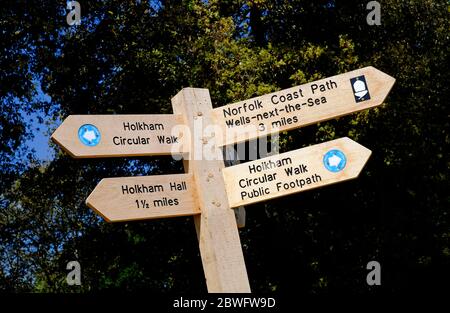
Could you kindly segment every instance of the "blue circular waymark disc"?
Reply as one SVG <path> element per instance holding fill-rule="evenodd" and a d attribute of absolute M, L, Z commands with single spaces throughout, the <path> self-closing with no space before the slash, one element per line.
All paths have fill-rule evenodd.
<path fill-rule="evenodd" d="M 95 146 L 100 142 L 101 136 L 101 135 L 97 127 L 93 125 L 89 124 L 84 124 L 79 128 L 78 133 L 78 137 L 79 139 L 84 145 L 89 146 Z"/>
<path fill-rule="evenodd" d="M 324 165 L 326 169 L 332 172 L 338 172 L 344 169 L 346 165 L 346 159 L 345 154 L 341 151 L 336 149 L 328 151 L 325 155 L 324 154 L 323 161 Z"/>

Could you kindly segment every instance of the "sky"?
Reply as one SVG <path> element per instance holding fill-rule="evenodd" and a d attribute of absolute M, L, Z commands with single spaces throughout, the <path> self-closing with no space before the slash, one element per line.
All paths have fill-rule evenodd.
<path fill-rule="evenodd" d="M 42 162 L 51 161 L 54 157 L 54 150 L 50 146 L 50 140 L 51 132 L 57 127 L 56 123 L 48 125 L 44 122 L 50 122 L 50 118 L 45 116 L 41 113 L 32 113 L 34 114 L 24 116 L 24 119 L 27 125 L 29 131 L 34 134 L 34 137 L 25 141 L 24 144 L 29 147 L 36 151 L 35 155 L 37 159 Z M 40 123 L 37 117 L 39 116 L 43 117 L 44 123 Z"/>
<path fill-rule="evenodd" d="M 51 134 L 62 122 L 58 120 L 54 121 L 51 116 L 47 116 L 44 112 L 34 111 L 31 113 L 22 112 L 22 117 L 27 127 L 27 132 L 33 134 L 33 137 L 24 141 L 23 145 L 33 149 L 35 152 L 36 159 L 42 162 L 51 161 L 55 155 L 55 151 L 50 145 L 50 138 Z M 51 97 L 43 92 L 39 81 L 35 80 L 34 82 L 36 89 L 35 101 L 41 101 L 51 103 L 52 101 Z"/>

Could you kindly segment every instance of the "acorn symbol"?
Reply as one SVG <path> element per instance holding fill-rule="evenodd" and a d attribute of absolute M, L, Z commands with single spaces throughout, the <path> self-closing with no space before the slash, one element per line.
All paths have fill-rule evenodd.
<path fill-rule="evenodd" d="M 358 100 L 361 100 L 368 92 L 366 85 L 363 80 L 356 80 L 353 84 L 354 93 L 357 98 L 358 96 Z"/>

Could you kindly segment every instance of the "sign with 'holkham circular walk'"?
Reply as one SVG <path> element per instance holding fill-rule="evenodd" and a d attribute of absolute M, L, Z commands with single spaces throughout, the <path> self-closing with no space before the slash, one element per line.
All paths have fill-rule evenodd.
<path fill-rule="evenodd" d="M 338 139 L 292 151 L 225 168 L 223 172 L 227 194 L 231 207 L 254 203 L 295 193 L 351 179 L 356 178 L 371 155 L 371 151 L 348 138 Z"/>
<path fill-rule="evenodd" d="M 52 139 L 62 147 L 71 155 L 76 158 L 99 157 L 113 157 L 163 155 L 168 155 L 177 153 L 188 152 L 181 150 L 189 145 L 183 143 L 184 140 L 182 130 L 176 126 L 182 125 L 182 116 L 167 114 L 154 114 L 152 115 L 71 115 L 67 118 L 63 122 L 52 135 Z"/>

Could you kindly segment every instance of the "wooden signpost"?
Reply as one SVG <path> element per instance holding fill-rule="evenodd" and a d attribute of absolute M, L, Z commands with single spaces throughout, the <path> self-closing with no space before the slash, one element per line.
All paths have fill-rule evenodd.
<path fill-rule="evenodd" d="M 300 127 L 381 105 L 395 82 L 394 78 L 372 67 L 365 68 L 213 109 L 208 89 L 184 88 L 172 100 L 174 115 L 73 115 L 68 117 L 52 136 L 53 140 L 63 147 L 71 156 L 78 158 L 165 155 L 182 155 L 186 174 L 103 179 L 87 199 L 86 204 L 110 222 L 193 215 L 195 223 L 203 267 L 209 292 L 251 292 L 234 212 L 231 208 L 239 207 L 243 213 L 242 205 L 259 202 L 326 185 L 356 178 L 369 158 L 371 151 L 348 138 L 343 138 L 225 168 L 220 147 Z"/>

